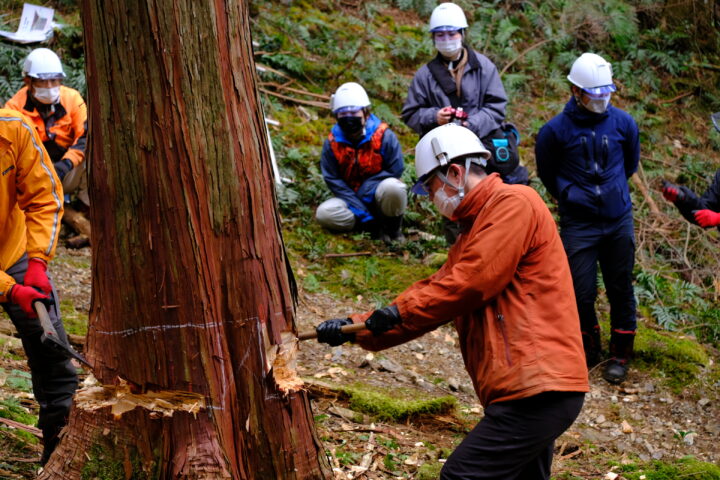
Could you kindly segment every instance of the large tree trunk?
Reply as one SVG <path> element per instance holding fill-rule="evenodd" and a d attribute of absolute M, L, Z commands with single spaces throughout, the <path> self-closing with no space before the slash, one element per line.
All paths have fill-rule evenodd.
<path fill-rule="evenodd" d="M 328 478 L 329 468 L 315 432 L 309 402 L 294 371 L 295 346 L 292 283 L 282 245 L 262 113 L 256 92 L 247 3 L 239 0 L 162 0 L 118 2 L 84 0 L 83 11 L 90 113 L 93 286 L 87 354 L 100 384 L 79 393 L 65 434 L 41 478 L 64 479 L 94 478 L 286 479 Z"/>

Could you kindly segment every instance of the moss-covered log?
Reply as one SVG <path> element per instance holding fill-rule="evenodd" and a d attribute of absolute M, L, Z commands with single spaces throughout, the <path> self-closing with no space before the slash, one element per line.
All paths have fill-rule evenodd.
<path fill-rule="evenodd" d="M 93 285 L 87 356 L 95 367 L 97 403 L 77 403 L 62 440 L 41 478 L 121 478 L 246 479 L 327 478 L 330 471 L 315 433 L 307 395 L 299 390 L 293 367 L 294 310 L 291 277 L 283 251 L 264 124 L 257 94 L 246 2 L 238 0 L 155 0 L 147 2 L 83 1 L 83 11 L 90 119 L 91 203 L 93 250 Z M 195 395 L 204 400 L 196 406 L 186 404 Z"/>

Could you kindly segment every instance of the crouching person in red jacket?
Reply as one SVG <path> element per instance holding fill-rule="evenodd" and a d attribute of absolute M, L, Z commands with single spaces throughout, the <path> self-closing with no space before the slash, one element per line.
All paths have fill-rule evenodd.
<path fill-rule="evenodd" d="M 589 387 L 572 280 L 565 252 L 552 216 L 539 195 L 528 186 L 504 184 L 498 174 L 487 175 L 484 169 L 489 154 L 475 134 L 463 127 L 451 124 L 437 127 L 424 136 L 416 146 L 416 172 L 419 179 L 412 191 L 429 196 L 441 214 L 462 226 L 461 234 L 450 250 L 447 261 L 437 273 L 408 287 L 389 307 L 343 319 L 330 319 L 317 326 L 318 340 L 334 346 L 352 340 L 367 349 L 377 351 L 407 342 L 452 321 L 459 335 L 464 362 L 486 415 L 449 458 L 442 469 L 440 479 L 549 479 L 554 442 L 577 418 Z M 341 333 L 341 325 L 364 322 L 368 330 L 353 334 Z"/>

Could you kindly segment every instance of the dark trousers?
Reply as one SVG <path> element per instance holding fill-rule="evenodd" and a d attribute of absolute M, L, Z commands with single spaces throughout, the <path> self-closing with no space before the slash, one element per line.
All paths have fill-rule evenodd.
<path fill-rule="evenodd" d="M 595 303 L 597 296 L 597 267 L 599 263 L 610 307 L 611 327 L 613 331 L 624 332 L 633 332 L 637 329 L 636 304 L 633 287 L 633 271 L 635 256 L 635 240 L 632 214 L 630 213 L 614 221 L 592 221 L 561 218 L 561 236 L 569 261 L 580 319 L 582 331 L 587 333 L 597 330 L 598 322 L 595 310 Z"/>
<path fill-rule="evenodd" d="M 40 407 L 38 426 L 48 440 L 52 440 L 66 423 L 72 401 L 72 397 L 78 386 L 78 379 L 76 370 L 68 359 L 41 344 L 40 340 L 42 329 L 38 320 L 28 318 L 18 305 L 5 303 L 1 306 L 7 312 L 19 334 L 26 354 L 31 372 L 34 395 Z M 53 286 L 52 298 L 54 305 L 47 310 L 60 338 L 67 341 L 65 330 L 59 316 L 59 306 L 56 293 Z M 28 266 L 28 259 L 25 255 L 5 272 L 14 278 L 17 283 L 22 283 Z"/>
<path fill-rule="evenodd" d="M 574 392 L 547 392 L 524 399 L 490 404 L 485 410 L 485 416 L 450 456 L 441 471 L 440 480 L 546 480 L 550 478 L 554 441 L 574 422 L 581 410 L 584 400 L 584 393 Z"/>

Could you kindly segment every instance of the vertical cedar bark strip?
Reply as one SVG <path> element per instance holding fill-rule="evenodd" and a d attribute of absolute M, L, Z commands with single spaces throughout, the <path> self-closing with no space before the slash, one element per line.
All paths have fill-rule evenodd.
<path fill-rule="evenodd" d="M 116 2 L 83 0 L 83 14 L 89 95 L 93 257 L 93 289 L 87 352 L 100 384 L 114 385 L 124 378 L 137 391 L 185 391 L 203 395 L 207 406 L 196 415 L 179 412 L 168 418 L 138 407 L 115 420 L 106 408 L 90 412 L 75 407 L 62 441 L 41 478 L 76 479 L 102 465 L 122 465 L 123 478 L 297 479 L 329 477 L 329 468 L 315 433 L 307 394 L 280 388 L 270 367 L 279 344 L 294 330 L 291 282 L 281 240 L 263 119 L 257 95 L 246 0 L 160 0 Z"/>

